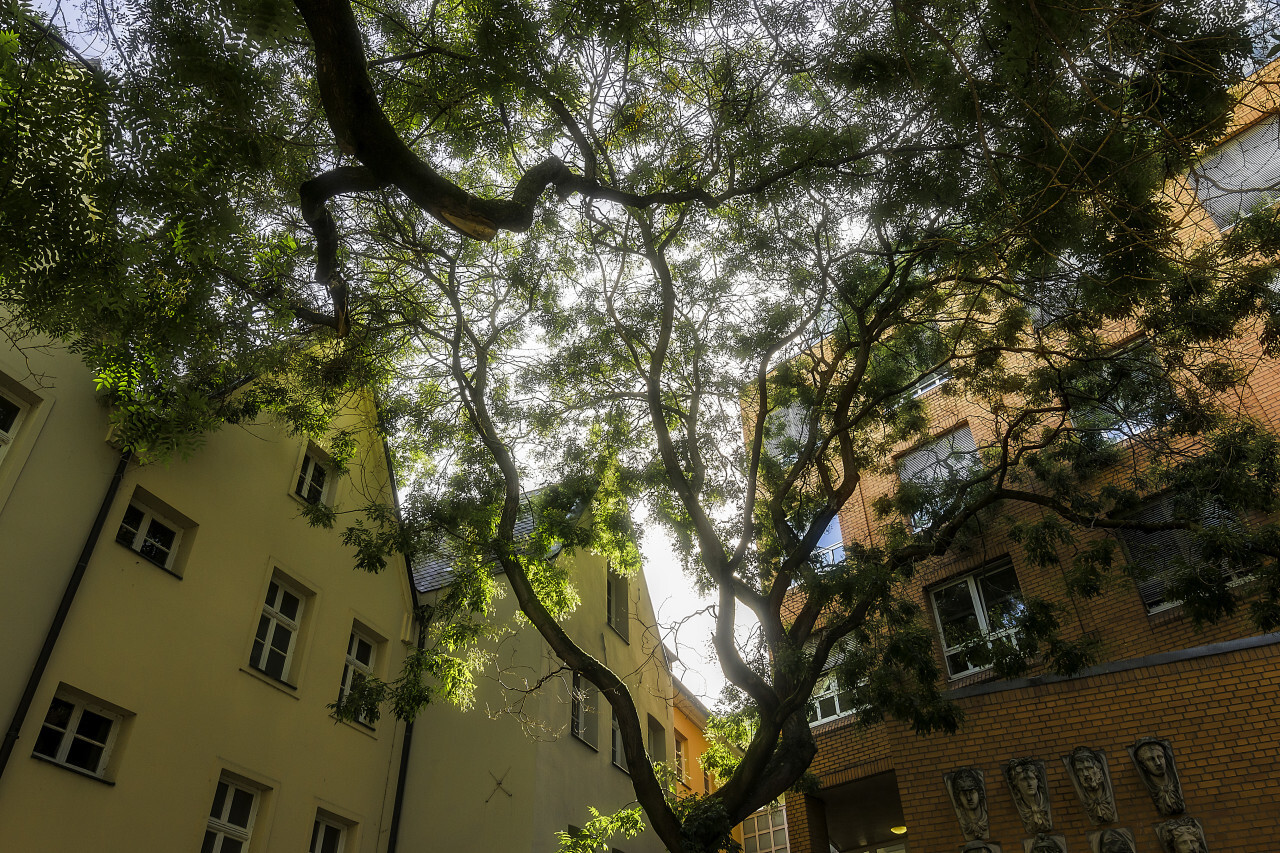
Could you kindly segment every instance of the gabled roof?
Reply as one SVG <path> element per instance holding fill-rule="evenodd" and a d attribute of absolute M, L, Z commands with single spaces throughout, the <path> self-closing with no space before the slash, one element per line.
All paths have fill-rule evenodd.
<path fill-rule="evenodd" d="M 411 570 L 413 584 L 420 594 L 440 589 L 448 585 L 453 581 L 456 556 L 445 551 L 441 553 L 423 556 L 414 561 Z M 514 536 L 517 541 L 527 539 L 534 530 L 535 520 L 526 503 L 525 509 L 517 519 L 514 528 Z M 493 574 L 500 574 L 502 570 L 499 564 L 493 561 Z"/>

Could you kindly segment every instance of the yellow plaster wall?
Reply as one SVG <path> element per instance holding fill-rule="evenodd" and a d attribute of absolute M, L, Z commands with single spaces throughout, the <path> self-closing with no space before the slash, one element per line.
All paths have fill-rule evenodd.
<path fill-rule="evenodd" d="M 251 851 L 306 850 L 318 807 L 356 824 L 345 850 L 373 852 L 384 848 L 402 725 L 383 719 L 373 731 L 335 721 L 326 707 L 336 699 L 353 620 L 383 638 L 375 666 L 380 676 L 400 671 L 411 596 L 402 561 L 375 576 L 357 572 L 337 530 L 311 528 L 300 515 L 300 502 L 292 493 L 306 443 L 269 424 L 221 429 L 191 461 L 130 468 L 109 514 L 80 591 L 0 787 L 0 839 L 12 850 L 199 850 L 218 776 L 227 769 L 267 788 L 254 830 Z M 81 402 L 86 386 L 64 388 L 40 438 L 52 452 L 32 455 L 9 502 L 0 514 L 0 532 L 21 524 L 28 556 L 3 566 L 5 586 L 25 589 L 47 609 L 48 586 L 61 591 L 65 549 L 78 550 L 88 526 L 81 503 L 100 502 L 106 482 L 83 487 L 90 495 L 81 501 L 73 472 L 84 458 L 114 460 L 99 411 Z M 58 685 L 65 684 L 127 712 L 107 776 L 110 784 L 31 757 L 31 746 Z M 289 687 L 248 667 L 250 649 L 271 574 L 278 569 L 309 591 Z M 183 533 L 187 558 L 179 579 L 114 541 L 122 516 L 138 486 L 198 526 Z M 338 510 L 353 509 L 370 494 L 390 498 L 382 449 L 374 440 L 353 474 L 336 482 Z M 42 547 L 48 549 L 58 577 L 43 575 Z M 57 482 L 66 501 L 35 488 L 46 481 Z M 28 625 L 4 629 L 22 635 L 46 619 L 33 617 Z"/>
<path fill-rule="evenodd" d="M 612 765 L 610 753 L 610 713 L 607 705 L 598 710 L 598 749 L 593 749 L 569 733 L 571 674 L 565 670 L 522 702 L 520 688 L 556 671 L 560 665 L 535 629 L 518 618 L 511 593 L 496 603 L 494 621 L 511 629 L 507 636 L 493 645 L 494 659 L 479 679 L 475 708 L 463 713 L 451 707 L 428 707 L 416 724 L 401 836 L 402 850 L 512 850 L 548 853 L 556 848 L 555 831 L 587 823 L 589 805 L 607 813 L 634 803 L 630 777 Z M 566 621 L 566 630 L 587 652 L 602 659 L 631 686 L 643 724 L 649 713 L 664 724 L 668 759 L 673 755 L 671 686 L 657 638 L 653 609 L 642 576 L 630 578 L 630 643 L 626 642 L 606 622 L 606 564 L 599 555 L 580 553 L 562 558 L 575 561 L 572 577 L 581 598 L 579 609 Z M 664 848 L 650 831 L 632 840 L 613 839 L 611 846 L 626 853 L 657 853 Z M 494 777 L 502 779 L 506 792 L 497 789 Z"/>

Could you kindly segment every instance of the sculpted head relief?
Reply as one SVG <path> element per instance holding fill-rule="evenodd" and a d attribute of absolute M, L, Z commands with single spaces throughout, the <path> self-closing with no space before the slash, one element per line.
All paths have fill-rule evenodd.
<path fill-rule="evenodd" d="M 1076 748 L 1067 756 L 1063 758 L 1077 792 L 1090 818 L 1096 823 L 1107 823 L 1117 819 L 1114 797 L 1104 754 L 1100 751 L 1081 746 Z"/>
<path fill-rule="evenodd" d="M 1180 814 L 1184 809 L 1184 802 L 1179 779 L 1173 760 L 1172 746 L 1166 741 L 1150 737 L 1142 737 L 1129 749 L 1140 777 L 1147 788 L 1159 813 L 1166 816 Z"/>
<path fill-rule="evenodd" d="M 975 768 L 964 767 L 950 773 L 945 779 L 964 837 L 968 840 L 986 839 L 988 830 L 988 819 L 983 777 Z"/>
<path fill-rule="evenodd" d="M 1029 758 L 1013 758 L 1006 765 L 1005 774 L 1015 805 L 1025 829 L 1029 832 L 1043 832 L 1052 829 L 1052 821 L 1046 788 L 1046 779 L 1044 762 Z"/>

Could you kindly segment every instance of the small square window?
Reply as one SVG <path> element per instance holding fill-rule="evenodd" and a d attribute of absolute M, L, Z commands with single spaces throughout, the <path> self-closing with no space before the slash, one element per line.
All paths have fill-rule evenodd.
<path fill-rule="evenodd" d="M 250 842 L 262 792 L 224 774 L 217 785 L 200 853 L 244 853 L 248 848 Z"/>
<path fill-rule="evenodd" d="M 126 509 L 116 536 L 116 541 L 158 566 L 176 573 L 175 565 L 177 561 L 178 547 L 183 531 L 182 525 L 175 523 L 135 500 Z"/>
<path fill-rule="evenodd" d="M 313 830 L 308 853 L 342 853 L 345 849 L 349 826 L 323 812 L 317 812 L 313 825 Z"/>
<path fill-rule="evenodd" d="M 294 494 L 304 501 L 311 504 L 326 504 L 330 502 L 330 490 L 331 478 L 327 460 L 312 446 L 305 452 L 294 490 Z"/>
<path fill-rule="evenodd" d="M 250 666 L 278 680 L 288 683 L 295 656 L 296 646 L 308 594 L 285 579 L 277 573 L 271 580 L 252 646 Z"/>
<path fill-rule="evenodd" d="M 349 639 L 337 703 L 340 707 L 352 689 L 359 681 L 373 676 L 375 663 L 379 642 L 357 626 L 352 629 Z M 374 720 L 362 713 L 355 720 L 366 726 L 372 727 Z"/>
<path fill-rule="evenodd" d="M 99 777 L 104 777 L 113 744 L 120 728 L 122 717 L 120 713 L 105 708 L 66 690 L 59 690 L 50 705 L 33 748 L 33 754 L 65 766 Z"/>

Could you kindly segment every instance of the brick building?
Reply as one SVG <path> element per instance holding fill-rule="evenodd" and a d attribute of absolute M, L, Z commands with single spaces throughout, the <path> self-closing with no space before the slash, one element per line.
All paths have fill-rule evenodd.
<path fill-rule="evenodd" d="M 798 853 L 914 853 L 942 851 L 1193 853 L 1274 849 L 1280 832 L 1280 634 L 1261 634 L 1242 610 L 1214 624 L 1196 625 L 1178 602 L 1164 596 L 1164 561 L 1197 558 L 1178 534 L 1115 534 L 1124 559 L 1143 562 L 1152 572 L 1141 585 L 1117 574 L 1096 598 L 1073 598 L 1058 571 L 1036 568 L 1019 545 L 997 530 L 927 565 L 911 580 L 908 594 L 934 620 L 936 659 L 965 718 L 957 734 L 920 736 L 896 722 L 859 729 L 854 708 L 833 678 L 820 683 L 809 711 L 819 750 L 811 769 L 818 781 L 816 793 L 788 795 L 785 811 L 791 851 Z M 1275 63 L 1256 74 L 1223 143 L 1203 157 L 1195 172 L 1171 186 L 1174 202 L 1185 211 L 1182 236 L 1185 246 L 1216 237 L 1239 214 L 1269 200 L 1280 179 L 1280 76 Z M 874 500 L 943 460 L 962 459 L 995 436 L 994 415 L 962 397 L 948 394 L 944 378 L 922 385 L 933 443 L 898 448 L 891 473 L 866 477 L 838 518 L 842 541 L 877 542 L 883 523 L 870 508 Z M 1029 597 L 1054 601 L 1070 616 L 1063 633 L 1101 641 L 1101 663 L 1067 678 L 1034 671 L 1032 677 L 1003 681 L 967 657 L 961 634 L 999 635 L 1002 619 Z M 1262 355 L 1255 336 L 1237 343 L 1256 368 L 1239 402 L 1243 412 L 1280 430 L 1280 369 Z M 1134 437 L 1144 425 L 1122 423 L 1111 441 L 1132 445 L 1123 469 L 1100 472 L 1096 484 L 1142 472 L 1151 461 Z M 1092 792 L 1080 788 L 1079 747 L 1086 747 L 1110 784 L 1111 806 L 1098 812 Z M 1166 783 L 1171 759 L 1182 791 L 1182 808 L 1149 790 L 1161 781 L 1143 737 L 1163 742 Z M 1143 509 L 1155 520 L 1168 509 L 1158 495 Z M 964 809 L 986 827 L 961 824 Z M 1006 512 L 1032 518 L 1036 511 L 1026 506 Z M 957 802 L 978 787 L 977 801 Z M 1116 343 L 1132 340 L 1119 328 Z M 1086 548 L 1090 534 L 1074 543 Z"/>

